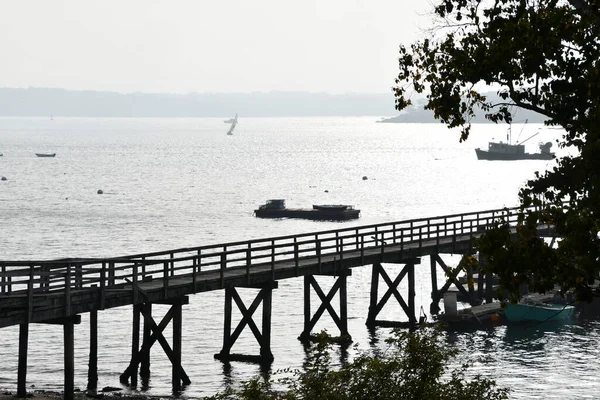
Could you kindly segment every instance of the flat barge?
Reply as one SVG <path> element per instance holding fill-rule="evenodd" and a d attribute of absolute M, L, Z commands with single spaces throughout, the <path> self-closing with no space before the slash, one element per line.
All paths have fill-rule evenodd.
<path fill-rule="evenodd" d="M 337 221 L 355 219 L 359 218 L 360 210 L 355 209 L 350 205 L 313 205 L 313 209 L 308 209 L 286 208 L 284 199 L 275 199 L 269 200 L 254 211 L 255 216 L 261 218 L 297 218 L 315 220 L 322 220 Z"/>

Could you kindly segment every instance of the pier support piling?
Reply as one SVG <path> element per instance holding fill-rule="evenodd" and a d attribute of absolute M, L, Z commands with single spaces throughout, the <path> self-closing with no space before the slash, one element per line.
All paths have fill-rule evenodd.
<path fill-rule="evenodd" d="M 432 288 L 431 292 L 431 296 L 432 302 L 430 305 L 430 314 L 437 314 L 440 312 L 437 276 L 437 265 L 435 257 L 432 254 L 430 257 L 430 267 Z M 437 301 L 435 300 L 437 297 Z"/>
<path fill-rule="evenodd" d="M 223 347 L 219 353 L 215 354 L 215 358 L 224 361 L 246 361 L 263 363 L 271 363 L 273 360 L 273 355 L 271 351 L 271 325 L 272 303 L 272 290 L 278 287 L 277 281 L 272 281 L 264 285 L 258 287 L 261 289 L 248 309 L 234 286 L 225 288 L 225 302 L 224 325 Z M 260 352 L 258 356 L 254 355 L 232 354 L 231 349 L 239 337 L 246 325 L 250 328 L 260 347 Z M 235 302 L 243 317 L 233 332 L 231 331 L 232 323 L 232 314 L 233 302 Z M 262 329 L 260 332 L 252 317 L 257 308 L 262 302 Z"/>
<path fill-rule="evenodd" d="M 98 374 L 97 351 L 98 347 L 97 327 L 98 323 L 97 310 L 92 310 L 90 313 L 90 348 L 89 352 L 88 373 L 88 378 L 87 391 L 96 391 L 97 388 Z"/>
<path fill-rule="evenodd" d="M 132 358 L 129 365 L 119 378 L 123 384 L 129 384 L 130 378 L 132 383 L 138 381 L 136 376 L 138 369 L 138 365 L 143 362 L 149 363 L 149 358 L 150 350 L 154 343 L 158 341 L 172 364 L 173 372 L 172 370 L 173 388 L 174 392 L 179 392 L 184 385 L 189 385 L 191 382 L 181 364 L 181 358 L 182 344 L 181 346 L 182 305 L 188 304 L 189 300 L 187 296 L 179 298 L 169 299 L 156 304 L 166 304 L 171 306 L 159 324 L 157 325 L 152 316 L 152 308 L 144 305 L 140 304 L 134 306 L 134 331 L 137 331 L 138 338 L 137 341 L 139 347 L 139 322 L 135 323 L 135 315 L 141 313 L 144 318 L 144 331 L 147 327 L 151 334 L 145 338 L 140 349 L 134 352 L 135 347 L 132 343 Z M 164 330 L 171 321 L 173 321 L 173 349 L 169 344 L 163 334 Z M 132 342 L 136 343 L 135 332 Z"/>
<path fill-rule="evenodd" d="M 182 340 L 182 304 L 177 304 L 172 307 L 174 308 L 172 324 L 173 332 L 173 343 L 172 376 L 172 380 L 173 392 L 177 394 L 182 390 L 182 371 L 181 362 Z"/>
<path fill-rule="evenodd" d="M 141 312 L 142 304 L 134 304 L 133 307 L 132 330 L 132 336 L 131 355 L 132 359 L 139 357 L 140 345 L 139 341 L 140 335 L 140 328 Z M 137 363 L 134 367 L 130 378 L 131 380 L 130 385 L 133 387 L 137 387 L 138 369 Z"/>
<path fill-rule="evenodd" d="M 64 336 L 64 400 L 74 400 L 74 325 L 73 321 L 66 321 L 63 326 Z"/>
<path fill-rule="evenodd" d="M 28 349 L 28 341 L 29 323 L 22 323 L 19 327 L 19 344 L 18 367 L 17 397 L 21 398 L 25 398 L 27 396 L 26 385 L 27 363 Z"/>
<path fill-rule="evenodd" d="M 327 295 L 325 295 L 319 284 L 313 275 L 304 275 L 304 329 L 298 339 L 303 342 L 307 342 L 313 340 L 312 330 L 326 309 L 340 331 L 340 335 L 337 341 L 348 343 L 352 341 L 351 337 L 348 331 L 347 304 L 347 277 L 351 275 L 351 269 L 341 269 L 341 271 L 334 284 Z M 311 297 L 311 286 L 322 302 L 314 315 L 311 314 L 310 295 Z M 339 315 L 333 307 L 331 301 L 339 289 L 340 314 Z"/>
<path fill-rule="evenodd" d="M 414 265 L 420 263 L 420 258 L 408 260 L 393 282 L 380 262 L 373 265 L 372 270 L 371 293 L 369 311 L 366 322 L 367 326 L 386 326 L 409 327 L 411 328 L 416 326 L 417 322 L 415 310 L 415 290 Z M 408 323 L 399 321 L 389 321 L 377 320 L 377 317 L 392 295 L 394 296 L 409 319 Z M 398 289 L 399 285 L 405 276 L 407 276 L 408 284 L 408 288 L 407 301 L 404 300 Z M 378 302 L 378 288 L 379 276 L 387 283 L 388 289 Z"/>
<path fill-rule="evenodd" d="M 431 254 L 432 264 L 432 271 L 435 267 L 435 265 L 439 265 L 446 275 L 447 276 L 447 280 L 440 290 L 432 291 L 432 304 L 430 308 L 435 308 L 435 307 L 443 296 L 448 290 L 453 283 L 459 292 L 469 303 L 472 306 L 478 305 L 479 303 L 475 295 L 472 276 L 472 272 L 467 267 L 467 280 L 468 290 L 461 284 L 457 278 L 462 269 L 460 268 L 456 268 L 452 269 L 448 267 L 439 254 Z"/>
<path fill-rule="evenodd" d="M 142 383 L 142 387 L 148 387 L 150 375 L 150 347 L 147 352 L 141 357 L 140 368 L 140 376 Z M 143 339 L 142 343 L 148 343 L 150 339 L 152 332 L 148 322 L 147 322 L 145 317 L 144 319 L 143 330 Z M 152 303 L 145 303 L 141 305 L 144 309 L 143 314 L 152 317 Z"/>

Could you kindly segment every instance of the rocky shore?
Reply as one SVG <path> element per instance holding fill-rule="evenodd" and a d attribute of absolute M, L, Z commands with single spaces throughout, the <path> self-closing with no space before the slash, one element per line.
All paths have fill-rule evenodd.
<path fill-rule="evenodd" d="M 151 396 L 140 394 L 123 393 L 120 391 L 108 391 L 104 392 L 93 393 L 83 392 L 75 392 L 75 400 L 105 399 L 108 400 L 124 399 L 129 400 L 151 400 L 174 399 L 174 396 Z M 27 398 L 37 400 L 54 400 L 63 399 L 63 393 L 43 390 L 33 390 L 28 391 Z M 2 391 L 0 394 L 0 400 L 13 400 L 17 399 L 15 391 L 15 393 L 8 391 Z"/>

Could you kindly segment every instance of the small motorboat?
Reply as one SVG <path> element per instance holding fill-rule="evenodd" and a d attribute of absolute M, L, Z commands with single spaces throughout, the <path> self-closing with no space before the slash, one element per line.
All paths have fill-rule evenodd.
<path fill-rule="evenodd" d="M 56 155 L 56 153 L 35 153 L 37 157 L 55 157 Z"/>
<path fill-rule="evenodd" d="M 563 320 L 571 318 L 575 312 L 575 307 L 570 305 L 538 302 L 532 301 L 528 299 L 524 299 L 523 301 L 517 304 L 508 304 L 505 310 L 506 319 L 510 322 L 516 322 L 535 321 L 539 322 Z"/>

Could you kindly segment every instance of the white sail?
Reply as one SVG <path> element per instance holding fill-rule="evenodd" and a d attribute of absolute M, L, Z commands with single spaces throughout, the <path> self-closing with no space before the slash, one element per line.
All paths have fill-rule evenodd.
<path fill-rule="evenodd" d="M 229 130 L 227 133 L 227 135 L 233 135 L 234 128 L 236 127 L 238 118 L 237 112 L 236 115 L 234 119 L 232 120 L 230 129 Z"/>

